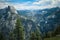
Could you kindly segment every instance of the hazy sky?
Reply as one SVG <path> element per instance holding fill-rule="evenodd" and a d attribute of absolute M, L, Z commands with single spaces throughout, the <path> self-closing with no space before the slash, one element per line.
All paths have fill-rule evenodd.
<path fill-rule="evenodd" d="M 26 9 L 31 10 L 35 9 L 33 10 L 42 9 L 55 7 L 60 7 L 60 0 L 0 0 L 0 9 L 6 7 L 8 5 L 14 6 L 17 10 L 25 10 Z"/>

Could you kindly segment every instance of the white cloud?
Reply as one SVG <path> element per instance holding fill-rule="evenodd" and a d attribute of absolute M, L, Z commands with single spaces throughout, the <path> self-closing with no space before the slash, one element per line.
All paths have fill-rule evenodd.
<path fill-rule="evenodd" d="M 14 6 L 16 9 L 21 10 L 26 10 L 24 9 L 30 10 L 34 10 L 41 9 L 50 8 L 58 6 L 60 6 L 60 0 L 38 0 L 35 2 L 30 2 L 30 1 L 23 3 L 15 3 L 3 2 L 4 3 L 0 2 L 0 8 L 3 8 L 9 5 Z"/>
<path fill-rule="evenodd" d="M 29 1 L 25 3 L 16 3 L 4 2 L 0 2 L 0 9 L 7 7 L 8 5 L 13 6 L 17 9 L 19 10 L 20 8 L 20 10 L 23 9 L 28 9 L 28 6 L 26 6 L 32 2 Z"/>
<path fill-rule="evenodd" d="M 12 2 L 12 0 L 0 0 L 0 2 Z"/>
<path fill-rule="evenodd" d="M 44 7 L 45 5 L 50 5 L 50 6 L 58 6 L 58 4 L 60 4 L 60 0 L 38 0 L 37 2 L 33 2 L 33 4 L 35 4 L 36 5 L 37 4 L 37 5 L 43 5 Z M 60 6 L 60 5 L 59 6 Z"/>
<path fill-rule="evenodd" d="M 41 1 L 33 2 L 33 4 L 38 4 L 36 5 L 40 4 L 38 5 L 43 4 L 44 4 L 48 2 L 50 2 L 50 0 L 39 0 Z"/>
<path fill-rule="evenodd" d="M 0 9 L 7 7 L 8 6 L 4 3 L 0 3 Z"/>
<path fill-rule="evenodd" d="M 32 10 L 41 9 L 50 8 L 58 6 L 60 6 L 60 5 L 57 5 L 60 4 L 60 2 L 59 0 L 58 1 L 56 0 L 44 0 L 46 1 L 42 0 L 43 1 L 39 0 L 41 1 L 33 2 L 32 5 L 27 4 L 32 2 L 27 2 L 27 3 L 14 5 L 16 9 L 17 7 L 18 10 L 21 9 L 19 10 L 23 9 L 21 10 L 28 9 Z M 47 5 L 47 3 L 49 3 L 50 1 L 51 3 Z M 39 4 L 40 6 L 38 6 Z M 38 5 L 35 5 L 36 4 Z M 43 6 L 41 6 L 41 5 L 42 5 Z M 59 3 L 58 3 L 58 2 L 59 2 Z"/>
<path fill-rule="evenodd" d="M 26 10 L 24 9 L 31 10 L 35 10 L 40 9 L 51 8 L 55 6 L 36 6 L 38 5 L 31 6 L 19 5 L 15 5 L 14 7 L 19 10 Z"/>

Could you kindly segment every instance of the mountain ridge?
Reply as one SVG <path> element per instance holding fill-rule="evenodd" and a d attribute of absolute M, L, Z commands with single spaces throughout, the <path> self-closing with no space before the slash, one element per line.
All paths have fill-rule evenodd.
<path fill-rule="evenodd" d="M 2 31 L 6 37 L 6 38 L 9 38 L 6 35 L 9 34 L 8 32 L 11 31 L 14 29 L 15 24 L 18 15 L 19 18 L 21 18 L 21 22 L 22 22 L 22 24 L 24 27 L 25 28 L 25 32 L 26 32 L 26 39 L 28 39 L 30 32 L 35 31 L 38 28 L 40 32 L 40 34 L 45 35 L 43 34 L 45 32 L 45 33 L 48 33 L 49 31 L 54 31 L 56 29 L 57 25 L 59 25 L 60 24 L 60 8 L 57 7 L 57 8 L 52 8 L 53 9 L 37 10 L 36 11 L 34 10 L 34 11 L 25 11 L 26 10 L 22 11 L 22 13 L 21 13 L 21 11 L 16 10 L 14 7 L 9 6 L 3 9 L 0 9 L 0 25 L 1 27 L 0 27 L 0 30 L 2 30 Z M 50 10 L 52 10 L 50 11 Z M 22 13 L 24 13 L 22 14 Z M 25 14 L 25 13 L 27 13 Z M 4 29 L 4 30 L 3 30 Z M 7 31 L 6 31 L 7 30 Z M 6 35 L 5 34 L 6 34 Z M 8 39 L 7 40 L 8 40 Z"/>
<path fill-rule="evenodd" d="M 15 27 L 15 25 L 17 17 L 18 14 L 17 14 L 15 9 L 13 7 L 11 10 L 11 6 L 9 6 L 5 8 L 0 10 L 0 30 L 6 38 L 6 40 L 8 40 L 9 32 L 13 30 Z M 13 10 L 15 11 L 12 11 Z"/>

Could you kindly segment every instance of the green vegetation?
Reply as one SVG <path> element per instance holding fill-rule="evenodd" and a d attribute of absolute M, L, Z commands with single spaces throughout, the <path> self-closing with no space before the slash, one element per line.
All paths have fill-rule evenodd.
<path fill-rule="evenodd" d="M 9 40 L 15 40 L 14 35 L 13 31 L 12 33 L 11 31 L 9 34 Z"/>
<path fill-rule="evenodd" d="M 17 40 L 24 40 L 24 29 L 21 23 L 20 19 L 17 19 L 16 24 L 14 31 L 15 37 Z"/>
<path fill-rule="evenodd" d="M 5 40 L 4 35 L 3 36 L 2 32 L 0 32 L 0 40 Z"/>
<path fill-rule="evenodd" d="M 33 31 L 30 36 L 30 40 L 36 40 L 36 35 Z"/>
<path fill-rule="evenodd" d="M 56 26 L 58 27 L 53 31 L 50 31 L 44 35 L 47 35 L 45 37 L 41 37 L 41 35 L 39 29 L 37 29 L 32 32 L 31 33 L 29 39 L 30 40 L 42 40 L 40 39 L 45 40 L 60 40 L 60 36 L 55 36 L 60 34 L 60 26 Z M 25 35 L 24 28 L 22 24 L 20 19 L 18 18 L 16 21 L 15 29 L 11 32 L 9 34 L 9 40 L 25 40 Z M 5 37 L 2 33 L 1 31 L 0 33 L 0 40 L 5 40 Z"/>
<path fill-rule="evenodd" d="M 30 40 L 40 40 L 41 39 L 40 34 L 37 30 L 33 32 L 31 32 L 30 36 Z"/>
<path fill-rule="evenodd" d="M 51 37 L 50 38 L 46 38 L 43 40 L 60 40 L 60 37 Z"/>

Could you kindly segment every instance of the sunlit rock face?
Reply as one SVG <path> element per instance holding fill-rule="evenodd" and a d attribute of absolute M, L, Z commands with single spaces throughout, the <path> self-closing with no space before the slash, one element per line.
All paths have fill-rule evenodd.
<path fill-rule="evenodd" d="M 17 18 L 17 14 L 18 14 L 14 7 L 13 6 L 9 6 L 3 9 L 0 9 L 0 30 L 2 31 L 3 35 L 5 35 L 6 38 L 10 37 L 8 36 L 9 32 L 13 30 L 15 27 L 16 20 Z M 6 40 L 8 40 L 7 38 Z"/>

